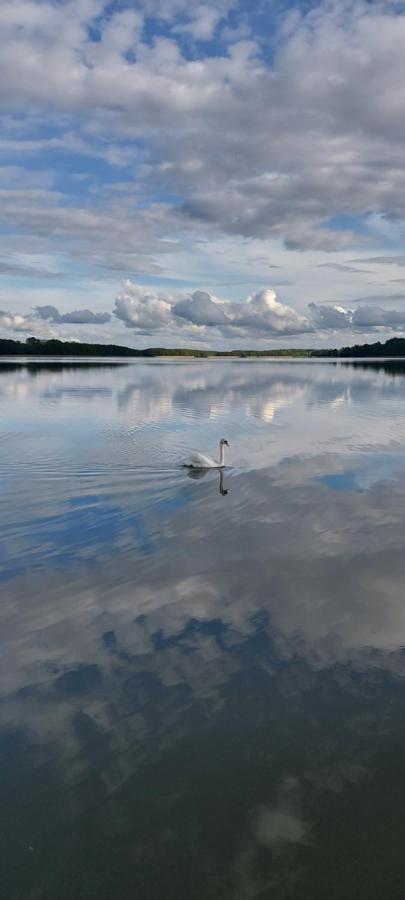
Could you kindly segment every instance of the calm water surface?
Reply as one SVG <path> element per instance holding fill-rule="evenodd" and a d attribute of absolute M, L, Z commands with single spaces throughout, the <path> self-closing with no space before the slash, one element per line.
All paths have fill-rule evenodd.
<path fill-rule="evenodd" d="M 3 896 L 8 900 L 370 900 L 404 899 L 405 880 L 405 365 L 394 363 L 152 361 L 122 364 L 4 363 L 0 364 L 0 574 L 0 842 Z M 229 468 L 192 479 L 180 463 L 193 448 L 215 455 L 220 437 L 230 440 Z"/>

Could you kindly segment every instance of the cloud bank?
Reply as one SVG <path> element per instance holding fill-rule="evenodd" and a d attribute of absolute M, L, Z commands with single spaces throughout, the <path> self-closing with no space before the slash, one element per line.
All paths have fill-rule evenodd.
<path fill-rule="evenodd" d="M 202 290 L 195 291 L 191 296 L 179 300 L 146 291 L 139 285 L 126 280 L 122 292 L 115 301 L 114 315 L 123 322 L 126 327 L 140 331 L 155 332 L 168 327 L 172 333 L 180 329 L 193 329 L 196 337 L 199 331 L 211 330 L 215 329 L 221 334 L 229 337 L 232 333 L 255 338 L 294 335 L 311 332 L 313 328 L 309 320 L 290 307 L 279 302 L 274 291 L 270 289 L 251 294 L 241 303 L 222 301 Z"/>
<path fill-rule="evenodd" d="M 117 324 L 113 340 L 124 342 L 125 338 L 118 326 L 123 326 L 130 331 L 137 344 L 139 340 L 175 346 L 183 346 L 188 343 L 213 347 L 246 346 L 268 346 L 273 342 L 313 346 L 319 337 L 340 343 L 358 339 L 359 334 L 388 336 L 393 333 L 405 333 L 405 308 L 391 309 L 368 303 L 351 308 L 326 303 L 322 304 L 310 303 L 303 313 L 279 300 L 275 291 L 269 288 L 248 295 L 243 301 L 237 302 L 219 298 L 203 290 L 198 290 L 187 296 L 172 295 L 126 280 L 116 298 L 112 312 L 94 312 L 89 309 L 78 309 L 62 313 L 55 305 L 39 305 L 27 314 L 0 311 L 0 334 L 32 333 L 40 337 L 57 337 L 99 341 L 100 326 Z M 101 341 L 106 342 L 106 334 L 101 328 Z M 71 326 L 78 326 L 76 331 L 72 336 Z"/>
<path fill-rule="evenodd" d="M 238 303 L 221 300 L 202 290 L 196 291 L 190 296 L 178 300 L 168 295 L 146 291 L 142 286 L 127 280 L 115 301 L 114 316 L 135 332 L 149 334 L 164 332 L 171 338 L 185 330 L 194 339 L 215 332 L 225 338 L 239 336 L 253 341 L 295 336 L 334 333 L 349 330 L 353 332 L 405 330 L 405 309 L 386 309 L 373 305 L 358 306 L 355 310 L 335 305 L 309 303 L 305 316 L 299 313 L 296 309 L 279 301 L 275 291 L 268 288 L 248 296 L 246 300 Z"/>

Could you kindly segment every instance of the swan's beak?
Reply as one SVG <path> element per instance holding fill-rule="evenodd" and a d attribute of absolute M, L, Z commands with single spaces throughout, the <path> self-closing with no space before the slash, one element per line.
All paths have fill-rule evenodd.
<path fill-rule="evenodd" d="M 225 442 L 224 442 L 227 447 L 229 447 L 229 443 L 226 439 Z"/>

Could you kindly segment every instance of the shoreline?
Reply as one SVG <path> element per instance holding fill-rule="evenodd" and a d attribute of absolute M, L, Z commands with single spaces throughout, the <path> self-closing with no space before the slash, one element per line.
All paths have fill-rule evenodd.
<path fill-rule="evenodd" d="M 285 361 L 292 362 L 362 362 L 405 361 L 405 354 L 401 356 L 332 356 L 328 354 L 322 355 L 307 356 L 295 354 L 289 355 L 285 354 L 275 355 L 257 355 L 251 354 L 247 356 L 216 355 L 212 356 L 197 356 L 179 354 L 134 356 L 124 355 L 120 356 L 96 355 L 89 355 L 81 354 L 76 356 L 72 354 L 65 354 L 55 355 L 13 354 L 11 355 L 0 355 L 0 363 L 10 364 L 14 362 L 25 363 L 63 362 L 88 363 L 101 361 L 120 364 L 136 362 L 170 361 L 197 362 L 253 362 Z"/>

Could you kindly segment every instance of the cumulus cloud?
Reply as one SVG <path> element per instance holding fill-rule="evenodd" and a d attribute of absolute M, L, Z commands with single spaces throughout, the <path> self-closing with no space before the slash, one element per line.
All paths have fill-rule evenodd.
<path fill-rule="evenodd" d="M 245 303 L 240 305 L 233 304 L 233 324 L 237 327 L 244 327 L 255 333 L 283 334 L 290 335 L 310 332 L 314 329 L 307 317 L 299 314 L 295 309 L 279 302 L 274 290 L 266 289 L 260 292 L 249 295 Z"/>
<path fill-rule="evenodd" d="M 201 291 L 195 291 L 191 298 L 182 300 L 176 303 L 172 309 L 174 315 L 197 325 L 214 326 L 229 324 L 232 322 L 218 303 L 213 301 L 208 293 Z"/>
<path fill-rule="evenodd" d="M 309 303 L 305 314 L 279 300 L 274 290 L 267 288 L 247 296 L 245 300 L 238 302 L 221 299 L 203 290 L 198 290 L 188 296 L 172 296 L 126 279 L 116 299 L 112 313 L 95 312 L 86 308 L 63 313 L 52 304 L 37 306 L 28 314 L 0 312 L 0 327 L 7 331 L 40 333 L 40 327 L 71 325 L 101 326 L 112 321 L 120 322 L 136 336 L 152 337 L 171 346 L 202 342 L 203 346 L 226 346 L 237 342 L 252 347 L 276 340 L 288 339 L 290 345 L 296 343 L 292 338 L 308 338 L 304 346 L 311 346 L 316 335 L 333 337 L 345 333 L 346 342 L 357 334 L 405 332 L 405 308 L 387 309 L 376 304 L 363 304 L 354 309 L 327 303 Z M 120 339 L 116 331 L 113 339 Z"/>
<path fill-rule="evenodd" d="M 249 295 L 245 300 L 238 303 L 221 300 L 202 290 L 194 292 L 191 296 L 178 299 L 146 289 L 142 286 L 127 280 L 115 302 L 114 315 L 137 333 L 155 333 L 164 332 L 168 338 L 174 338 L 186 325 L 195 330 L 190 334 L 197 339 L 214 330 L 219 336 L 230 338 L 237 335 L 253 341 L 323 332 L 337 333 L 343 330 L 360 331 L 365 328 L 369 330 L 405 330 L 405 309 L 386 310 L 377 306 L 360 306 L 354 310 L 339 305 L 309 303 L 307 315 L 303 315 L 294 308 L 279 301 L 275 291 L 269 288 Z"/>
<path fill-rule="evenodd" d="M 169 325 L 171 320 L 172 304 L 168 297 L 146 290 L 143 286 L 135 284 L 128 280 L 124 282 L 122 291 L 115 300 L 114 315 L 123 322 L 125 326 L 142 331 L 153 331 L 161 329 L 164 325 Z"/>
<path fill-rule="evenodd" d="M 405 328 L 405 309 L 389 310 L 384 309 L 374 306 L 364 306 L 357 309 L 352 316 L 352 324 L 361 329 L 365 327 L 386 327 L 397 328 L 401 330 Z"/>
<path fill-rule="evenodd" d="M 309 319 L 301 315 L 291 307 L 278 302 L 275 291 L 268 289 L 249 295 L 245 301 L 240 303 L 222 301 L 201 290 L 194 292 L 191 296 L 176 300 L 168 296 L 147 291 L 141 286 L 126 280 L 123 292 L 115 299 L 114 315 L 128 327 L 140 331 L 154 332 L 168 329 L 171 334 L 186 324 L 201 329 L 217 329 L 220 334 L 230 336 L 235 333 L 244 336 L 261 337 L 291 335 L 310 332 L 314 329 Z"/>
<path fill-rule="evenodd" d="M 29 314 L 12 313 L 5 311 L 0 311 L 0 330 L 7 332 L 34 334 L 40 337 L 59 336 L 50 326 L 67 324 L 86 325 L 101 325 L 110 321 L 112 315 L 108 313 L 95 313 L 88 309 L 76 310 L 62 314 L 54 305 L 44 305 L 35 307 Z"/>
<path fill-rule="evenodd" d="M 0 328 L 8 331 L 23 332 L 27 332 L 31 330 L 29 320 L 25 316 L 18 314 L 14 314 L 0 310 Z"/>
<path fill-rule="evenodd" d="M 185 23 L 177 24 L 173 29 L 173 33 L 180 33 L 189 34 L 194 40 L 198 42 L 211 40 L 219 23 L 223 17 L 223 11 L 219 8 L 206 4 L 202 4 L 188 10 L 191 19 Z"/>
<path fill-rule="evenodd" d="M 105 323 L 110 321 L 111 317 L 110 313 L 95 313 L 88 309 L 75 309 L 69 313 L 60 313 L 56 306 L 47 305 L 49 306 L 35 306 L 34 311 L 38 318 L 49 322 L 53 322 L 58 325 L 68 324 L 73 325 L 105 325 Z"/>
<path fill-rule="evenodd" d="M 347 310 L 340 306 L 333 306 L 311 303 L 309 307 L 315 325 L 322 330 L 337 330 L 350 327 L 352 315 L 351 311 Z"/>
<path fill-rule="evenodd" d="M 279 301 L 275 291 L 269 288 L 249 295 L 243 302 L 232 302 L 220 299 L 202 290 L 180 299 L 152 291 L 126 280 L 123 292 L 116 298 L 114 313 L 127 327 L 141 333 L 165 332 L 168 338 L 173 337 L 186 327 L 186 334 L 197 340 L 209 332 L 228 339 L 238 336 L 253 341 L 320 333 L 338 333 L 342 331 L 405 330 L 405 309 L 385 309 L 375 305 L 361 305 L 355 310 L 338 305 L 309 303 L 306 316 L 302 314 L 293 307 Z M 187 332 L 187 326 L 194 330 Z"/>
<path fill-rule="evenodd" d="M 360 306 L 355 310 L 348 309 L 338 306 L 319 305 L 312 303 L 309 307 L 314 324 L 318 329 L 326 331 L 338 331 L 344 329 L 351 329 L 355 331 L 383 329 L 405 331 L 405 309 L 387 309 L 370 305 Z"/>
<path fill-rule="evenodd" d="M 76 310 L 66 313 L 60 313 L 56 307 L 52 305 L 44 305 L 34 307 L 34 312 L 37 317 L 43 320 L 58 324 L 86 324 L 99 325 L 104 324 L 110 321 L 111 317 L 110 313 L 95 313 L 88 309 Z"/>

